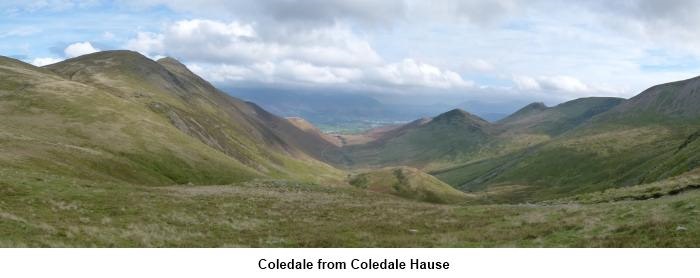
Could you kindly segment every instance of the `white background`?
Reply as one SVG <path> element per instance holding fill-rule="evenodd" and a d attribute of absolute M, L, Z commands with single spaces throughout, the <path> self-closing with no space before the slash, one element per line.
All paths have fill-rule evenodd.
<path fill-rule="evenodd" d="M 700 249 L 0 249 L 0 277 L 227 277 L 420 277 L 585 277 L 696 277 L 700 272 L 698 265 Z M 449 270 L 341 270 L 259 270 L 258 261 L 263 258 L 270 259 L 311 259 L 315 262 L 318 258 L 348 262 L 354 258 L 363 259 L 401 259 L 408 262 L 411 258 L 451 262 Z"/>

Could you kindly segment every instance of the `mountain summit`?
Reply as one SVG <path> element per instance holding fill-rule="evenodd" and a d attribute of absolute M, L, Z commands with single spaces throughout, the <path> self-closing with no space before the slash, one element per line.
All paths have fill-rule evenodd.
<path fill-rule="evenodd" d="M 388 132 L 378 140 L 363 145 L 351 146 L 344 149 L 354 165 L 373 165 L 377 166 L 392 165 L 405 165 L 421 167 L 436 161 L 449 161 L 457 159 L 462 155 L 474 150 L 491 138 L 490 130 L 491 124 L 484 120 L 461 109 L 454 109 L 430 119 L 420 119 Z"/>
<path fill-rule="evenodd" d="M 256 106 L 228 96 L 197 76 L 176 60 L 169 58 L 154 61 L 138 53 L 130 51 L 106 51 L 81 56 L 41 68 L 5 58 L 0 61 L 4 70 L 0 78 L 13 81 L 3 94 L 3 133 L 8 136 L 25 138 L 6 151 L 16 153 L 12 156 L 1 156 L 0 162 L 17 167 L 35 168 L 38 164 L 49 170 L 77 176 L 151 184 L 196 183 L 227 183 L 261 177 L 272 177 L 315 180 L 338 177 L 338 171 L 314 158 L 321 155 L 318 147 L 327 146 L 330 154 L 335 146 L 290 124 L 287 120 L 270 114 Z"/>

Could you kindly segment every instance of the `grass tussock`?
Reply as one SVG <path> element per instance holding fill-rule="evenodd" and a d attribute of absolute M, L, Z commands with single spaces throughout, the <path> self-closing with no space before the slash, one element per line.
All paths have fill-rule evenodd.
<path fill-rule="evenodd" d="M 120 183 L 94 182 L 37 172 L 29 172 L 3 168 L 0 172 L 0 245 L 7 247 L 25 246 L 34 247 L 272 247 L 458 247 L 483 246 L 658 247 L 700 246 L 700 223 L 696 220 L 700 210 L 700 191 L 692 191 L 651 200 L 607 202 L 590 204 L 571 201 L 548 204 L 497 205 L 431 204 L 351 187 L 330 187 L 313 184 L 274 180 L 259 180 L 230 185 L 145 187 Z"/>

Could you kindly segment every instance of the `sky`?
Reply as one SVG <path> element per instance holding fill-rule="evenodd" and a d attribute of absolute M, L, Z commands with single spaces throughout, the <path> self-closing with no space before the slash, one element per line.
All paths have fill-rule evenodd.
<path fill-rule="evenodd" d="M 363 94 L 387 101 L 425 104 L 466 101 L 495 102 L 542 101 L 550 105 L 581 97 L 594 96 L 632 97 L 652 85 L 700 76 L 700 5 L 700 1 L 656 0 L 587 1 L 445 0 L 424 1 L 410 0 L 337 0 L 296 0 L 241 1 L 207 0 L 76 1 L 64 0 L 22 1 L 3 0 L 0 4 L 0 55 L 13 57 L 40 66 L 101 50 L 126 49 L 137 51 L 153 59 L 170 56 L 182 61 L 193 71 L 218 86 L 228 88 L 280 89 L 343 94 Z"/>

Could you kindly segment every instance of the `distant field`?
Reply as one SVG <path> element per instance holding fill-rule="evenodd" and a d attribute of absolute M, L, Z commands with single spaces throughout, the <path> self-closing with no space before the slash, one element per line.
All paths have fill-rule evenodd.
<path fill-rule="evenodd" d="M 355 134 L 362 133 L 373 128 L 381 127 L 383 126 L 401 124 L 406 123 L 399 121 L 355 121 L 351 122 L 325 123 L 314 123 L 315 126 L 319 128 L 322 132 L 326 133 L 345 134 Z"/>

